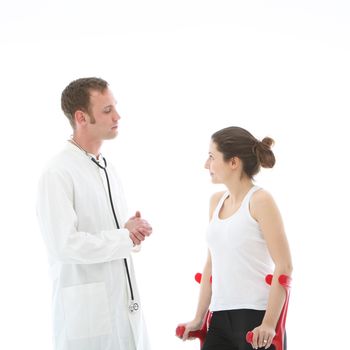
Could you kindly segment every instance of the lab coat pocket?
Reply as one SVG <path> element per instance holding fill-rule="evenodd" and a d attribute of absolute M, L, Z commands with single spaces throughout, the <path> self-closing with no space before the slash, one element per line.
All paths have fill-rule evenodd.
<path fill-rule="evenodd" d="M 67 287 L 62 289 L 63 303 L 65 318 L 66 333 L 68 338 L 72 339 L 92 337 L 109 334 L 111 333 L 111 320 L 107 296 L 106 287 L 104 282 L 100 282 Z"/>

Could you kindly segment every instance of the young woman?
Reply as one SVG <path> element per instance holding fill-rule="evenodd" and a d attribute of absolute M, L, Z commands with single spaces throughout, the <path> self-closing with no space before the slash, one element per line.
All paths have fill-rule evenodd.
<path fill-rule="evenodd" d="M 203 350 L 247 350 L 252 348 L 244 339 L 249 329 L 254 331 L 253 348 L 269 348 L 275 334 L 275 330 L 285 298 L 285 292 L 278 282 L 278 277 L 282 274 L 291 275 L 292 269 L 291 256 L 280 213 L 271 195 L 265 190 L 254 185 L 253 178 L 259 171 L 261 167 L 272 168 L 276 162 L 271 148 L 273 140 L 267 137 L 260 141 L 247 131 L 238 127 L 229 127 L 218 131 L 212 135 L 209 151 L 209 157 L 204 167 L 208 169 L 213 183 L 220 183 L 226 185 L 227 191 L 216 193 L 212 196 L 210 203 L 210 221 L 207 233 L 208 257 L 203 272 L 197 312 L 193 320 L 185 324 L 185 331 L 182 339 L 186 340 L 190 331 L 200 329 L 208 307 L 213 313 Z M 271 273 L 274 277 L 271 287 L 264 283 L 265 276 Z M 209 280 L 212 275 L 212 284 Z"/>

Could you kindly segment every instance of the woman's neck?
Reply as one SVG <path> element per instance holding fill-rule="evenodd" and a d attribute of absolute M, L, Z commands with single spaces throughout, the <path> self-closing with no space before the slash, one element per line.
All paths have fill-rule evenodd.
<path fill-rule="evenodd" d="M 253 182 L 250 178 L 244 177 L 246 178 L 234 180 L 227 184 L 225 184 L 230 194 L 231 200 L 236 201 L 243 199 L 243 198 L 250 189 L 254 186 Z"/>

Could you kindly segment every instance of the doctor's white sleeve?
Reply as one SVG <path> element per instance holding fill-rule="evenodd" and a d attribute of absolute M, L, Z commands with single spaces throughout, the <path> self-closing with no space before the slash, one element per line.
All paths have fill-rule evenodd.
<path fill-rule="evenodd" d="M 105 262 L 128 257 L 132 249 L 133 245 L 128 229 L 115 229 L 92 233 L 77 230 L 78 219 L 73 205 L 74 201 L 74 195 L 73 186 L 71 179 L 55 171 L 46 171 L 39 182 L 37 204 L 37 214 L 40 227 L 51 259 L 57 260 L 63 263 L 72 264 L 92 264 Z"/>

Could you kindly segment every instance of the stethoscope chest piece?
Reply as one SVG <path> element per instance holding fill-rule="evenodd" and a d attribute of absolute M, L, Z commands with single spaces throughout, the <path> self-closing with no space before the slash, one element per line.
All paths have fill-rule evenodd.
<path fill-rule="evenodd" d="M 129 309 L 130 313 L 131 313 L 135 312 L 139 310 L 139 304 L 136 302 L 131 302 L 129 305 Z"/>

